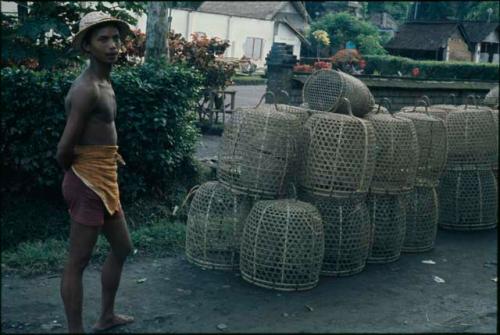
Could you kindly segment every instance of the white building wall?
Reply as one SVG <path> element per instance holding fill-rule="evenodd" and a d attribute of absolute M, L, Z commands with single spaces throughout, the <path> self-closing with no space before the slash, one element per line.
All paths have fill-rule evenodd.
<path fill-rule="evenodd" d="M 293 45 L 293 53 L 298 57 L 296 58 L 300 58 L 301 42 L 297 35 L 286 25 L 282 23 L 281 22 L 278 26 L 278 31 L 276 36 L 275 37 L 275 42 L 284 43 L 288 44 Z"/>
<path fill-rule="evenodd" d="M 18 15 L 17 14 L 17 4 L 13 1 L 1 1 L 1 12 L 4 13 L 10 13 Z"/>
<path fill-rule="evenodd" d="M 229 40 L 231 45 L 226 52 L 225 57 L 241 58 L 244 54 L 245 44 L 247 37 L 263 38 L 263 45 L 260 60 L 254 60 L 258 67 L 265 67 L 265 58 L 269 52 L 273 42 L 279 42 L 293 45 L 293 52 L 299 59 L 300 55 L 301 41 L 297 36 L 289 27 L 282 23 L 278 24 L 278 28 L 275 37 L 274 25 L 274 21 L 222 15 L 185 10 L 180 10 L 174 9 L 172 12 L 172 18 L 171 29 L 189 40 L 191 34 L 195 32 L 203 32 L 209 37 L 216 37 Z M 1 1 L 1 8 L 2 12 L 17 12 L 17 4 L 12 1 Z M 133 28 L 146 32 L 147 18 L 147 14 L 142 14 L 138 19 L 137 23 Z M 289 6 L 285 9 L 291 11 L 295 10 Z M 86 5 L 90 5 L 94 3 L 89 1 Z"/>
<path fill-rule="evenodd" d="M 204 32 L 209 38 L 216 37 L 229 40 L 231 45 L 226 52 L 225 57 L 241 58 L 244 54 L 247 37 L 263 38 L 263 46 L 260 59 L 254 61 L 258 67 L 265 67 L 265 58 L 269 52 L 274 41 L 286 43 L 294 45 L 294 52 L 299 58 L 300 52 L 300 41 L 296 35 L 289 28 L 282 24 L 279 24 L 276 38 L 274 35 L 274 21 L 239 17 L 176 9 L 172 11 L 172 18 L 171 29 L 186 38 L 190 40 L 190 35 L 195 32 Z M 144 13 L 139 19 L 136 27 L 145 33 L 147 17 Z"/>

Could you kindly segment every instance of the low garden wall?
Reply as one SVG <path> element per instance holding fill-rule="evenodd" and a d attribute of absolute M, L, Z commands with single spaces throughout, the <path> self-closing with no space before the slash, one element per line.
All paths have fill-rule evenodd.
<path fill-rule="evenodd" d="M 496 83 L 492 81 L 448 81 L 426 80 L 417 80 L 408 78 L 402 79 L 390 77 L 362 76 L 355 76 L 366 84 L 374 96 L 376 102 L 378 102 L 383 98 L 389 98 L 392 104 L 392 110 L 396 111 L 405 106 L 414 105 L 418 98 L 424 95 L 428 96 L 433 104 L 450 103 L 449 97 L 451 93 L 455 95 L 457 104 L 462 104 L 470 94 L 478 96 L 482 99 Z M 294 105 L 298 105 L 302 103 L 302 90 L 303 84 L 309 75 L 297 75 L 293 74 L 289 80 L 292 82 L 291 89 L 288 93 L 291 99 L 290 103 Z M 267 90 L 276 91 L 269 84 Z"/>
<path fill-rule="evenodd" d="M 439 80 L 435 78 L 436 70 L 429 67 L 426 71 L 432 79 L 391 76 L 369 75 L 355 75 L 366 84 L 378 102 L 383 98 L 389 98 L 392 103 L 392 110 L 398 110 L 404 106 L 414 105 L 417 99 L 423 95 L 427 95 L 433 104 L 448 103 L 450 94 L 456 95 L 456 104 L 462 104 L 470 94 L 477 96 L 482 100 L 489 90 L 497 84 L 497 80 L 492 80 L 487 76 L 488 80 L 458 79 Z M 277 102 L 282 103 L 288 102 L 286 97 L 279 92 L 286 91 L 290 97 L 289 104 L 298 105 L 302 103 L 302 88 L 309 74 L 302 74 L 294 73 L 293 68 L 297 62 L 296 58 L 291 60 L 290 51 L 285 47 L 281 46 L 273 47 L 267 58 L 267 90 L 275 93 Z M 455 71 L 459 71 L 455 64 L 444 65 L 439 68 L 446 68 L 448 75 L 452 67 Z M 266 102 L 270 102 L 270 98 L 266 98 Z M 473 66 L 466 64 L 467 68 Z M 478 76 L 484 79 L 485 76 Z"/>

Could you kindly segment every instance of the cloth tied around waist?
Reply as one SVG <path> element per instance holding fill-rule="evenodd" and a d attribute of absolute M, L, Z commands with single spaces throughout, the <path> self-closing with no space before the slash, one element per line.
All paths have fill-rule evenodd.
<path fill-rule="evenodd" d="M 124 160 L 118 152 L 118 146 L 102 145 L 81 145 L 74 148 L 75 157 L 71 167 L 76 176 L 80 178 L 82 182 L 98 195 L 102 200 L 106 209 L 111 216 L 120 209 L 117 167 L 118 168 L 117 162 L 125 166 Z"/>

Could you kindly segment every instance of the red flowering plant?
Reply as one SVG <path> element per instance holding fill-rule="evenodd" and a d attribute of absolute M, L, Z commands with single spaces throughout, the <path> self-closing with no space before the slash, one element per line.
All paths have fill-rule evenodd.
<path fill-rule="evenodd" d="M 416 67 L 412 69 L 412 76 L 414 77 L 418 77 L 420 73 L 420 69 L 417 67 Z"/>
<path fill-rule="evenodd" d="M 215 37 L 209 38 L 205 35 L 195 34 L 191 34 L 191 41 L 187 41 L 181 34 L 169 33 L 169 45 L 170 59 L 172 63 L 182 63 L 195 68 L 201 72 L 205 77 L 204 84 L 205 88 L 203 100 L 199 102 L 198 111 L 200 119 L 209 111 L 210 92 L 225 89 L 228 85 L 232 84 L 231 78 L 235 75 L 238 65 L 238 61 L 228 60 L 223 57 L 225 51 L 230 45 L 229 41 Z M 219 109 L 224 101 L 222 94 L 216 93 L 214 96 L 215 109 Z"/>
<path fill-rule="evenodd" d="M 293 72 L 300 73 L 311 73 L 313 72 L 313 68 L 311 65 L 303 64 L 295 64 L 293 68 Z"/>
<path fill-rule="evenodd" d="M 320 61 L 318 61 L 314 63 L 314 69 L 318 70 L 323 69 L 331 69 L 332 67 L 332 63 L 330 62 Z"/>
<path fill-rule="evenodd" d="M 334 68 L 339 69 L 347 73 L 354 73 L 361 72 L 356 70 L 357 66 L 363 69 L 362 65 L 364 61 L 361 55 L 357 49 L 340 49 L 331 59 Z M 366 63 L 363 64 L 366 65 Z"/>
<path fill-rule="evenodd" d="M 138 65 L 142 63 L 144 58 L 145 52 L 146 34 L 142 32 L 139 28 L 135 30 L 132 30 L 133 36 L 127 36 L 124 41 L 122 45 L 120 55 L 118 60 L 118 64 Z"/>

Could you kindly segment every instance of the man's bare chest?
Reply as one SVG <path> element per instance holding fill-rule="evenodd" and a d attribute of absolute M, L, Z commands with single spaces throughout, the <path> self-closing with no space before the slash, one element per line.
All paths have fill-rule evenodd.
<path fill-rule="evenodd" d="M 116 101 L 115 94 L 111 86 L 107 86 L 105 87 L 100 87 L 100 92 L 99 97 L 96 103 L 94 111 L 92 116 L 97 119 L 104 122 L 109 123 L 114 121 L 116 117 Z"/>

